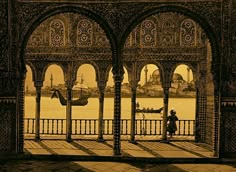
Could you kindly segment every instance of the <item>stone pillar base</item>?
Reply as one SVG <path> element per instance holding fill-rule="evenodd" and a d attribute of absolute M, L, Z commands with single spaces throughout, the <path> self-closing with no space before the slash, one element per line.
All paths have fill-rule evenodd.
<path fill-rule="evenodd" d="M 73 141 L 73 139 L 72 138 L 68 138 L 65 140 L 69 143 Z"/>
<path fill-rule="evenodd" d="M 167 139 L 164 139 L 160 140 L 160 143 L 169 143 L 169 140 Z"/>
<path fill-rule="evenodd" d="M 40 142 L 41 140 L 41 138 L 39 137 L 35 137 L 34 141 L 36 142 Z"/>
<path fill-rule="evenodd" d="M 136 140 L 130 140 L 127 142 L 134 144 L 138 144 Z"/>
<path fill-rule="evenodd" d="M 122 156 L 122 154 L 118 151 L 119 152 L 114 151 L 113 154 L 115 156 Z"/>
<path fill-rule="evenodd" d="M 98 138 L 97 141 L 97 142 L 101 142 L 102 143 L 106 141 L 102 138 Z"/>

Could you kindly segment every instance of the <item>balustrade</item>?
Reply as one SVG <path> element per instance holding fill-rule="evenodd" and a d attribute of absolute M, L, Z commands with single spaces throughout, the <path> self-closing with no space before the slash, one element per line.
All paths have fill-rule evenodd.
<path fill-rule="evenodd" d="M 135 130 L 135 135 L 162 135 L 162 129 L 163 121 L 158 119 L 136 119 L 135 121 L 136 125 Z M 98 135 L 98 119 L 72 119 L 72 135 Z M 66 119 L 40 119 L 40 134 L 47 135 L 66 135 Z M 177 127 L 178 129 L 175 135 L 184 136 L 193 136 L 195 129 L 195 120 L 178 120 L 177 123 Z M 24 121 L 25 126 L 24 133 L 27 134 L 35 134 L 35 118 L 25 118 Z M 113 135 L 113 119 L 103 119 L 103 135 Z M 121 119 L 120 129 L 121 135 L 130 135 L 131 120 L 129 119 Z"/>

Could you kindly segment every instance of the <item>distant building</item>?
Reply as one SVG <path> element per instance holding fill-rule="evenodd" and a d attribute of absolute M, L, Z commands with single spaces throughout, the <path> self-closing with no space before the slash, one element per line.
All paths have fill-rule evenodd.
<path fill-rule="evenodd" d="M 170 90 L 170 94 L 175 95 L 184 95 L 188 94 L 187 91 L 194 91 L 194 82 L 192 81 L 189 83 L 183 79 L 182 75 L 178 73 L 174 73 L 172 81 Z M 161 83 L 160 74 L 159 69 L 156 69 L 150 76 L 146 83 L 145 83 L 143 87 L 145 90 L 146 95 L 151 96 L 161 96 L 163 93 L 163 89 Z M 190 89 L 190 84 L 192 89 Z"/>

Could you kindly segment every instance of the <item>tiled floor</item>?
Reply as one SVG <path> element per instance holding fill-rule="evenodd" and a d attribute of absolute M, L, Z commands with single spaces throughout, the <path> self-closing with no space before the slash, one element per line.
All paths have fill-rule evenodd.
<path fill-rule="evenodd" d="M 236 172 L 236 164 L 178 164 L 168 164 L 166 163 L 162 164 L 140 163 L 135 163 L 113 162 L 105 162 L 83 161 L 38 161 L 29 161 L 31 160 L 25 161 L 18 161 L 0 162 L 0 171 L 3 172 L 43 172 L 74 172 L 72 171 L 81 172 L 93 172 L 91 171 L 100 172 L 148 172 L 146 171 L 155 172 Z"/>
<path fill-rule="evenodd" d="M 164 158 L 208 158 L 213 157 L 212 152 L 208 149 L 189 141 L 178 141 L 167 143 L 163 143 L 155 141 L 138 141 L 137 144 L 133 144 L 127 141 L 121 141 L 121 151 L 122 155 L 129 157 L 136 157 L 155 158 L 155 157 L 159 158 L 163 157 Z M 25 140 L 25 151 L 30 154 L 39 155 L 70 155 L 104 156 L 113 156 L 113 141 L 106 141 L 101 143 L 96 141 L 88 140 L 75 140 L 69 143 L 63 140 L 43 140 L 39 142 L 35 142 L 34 140 Z"/>
<path fill-rule="evenodd" d="M 29 139 L 30 140 L 25 140 L 25 155 L 26 157 L 8 160 L 4 159 L 0 160 L 0 172 L 31 172 L 65 172 L 80 171 L 89 172 L 93 171 L 98 172 L 144 172 L 148 171 L 153 172 L 230 172 L 236 172 L 236 161 L 231 161 L 224 164 L 215 162 L 211 151 L 207 148 L 190 141 L 173 141 L 169 143 L 162 143 L 158 141 L 138 141 L 137 144 L 132 144 L 127 141 L 121 141 L 121 156 L 113 156 L 113 141 L 109 140 L 102 143 L 92 140 L 75 140 L 69 143 L 64 140 L 41 140 L 39 143 Z M 163 161 L 154 161 L 162 158 Z M 71 157 L 77 158 L 72 160 Z M 195 161 L 197 160 L 203 160 L 201 161 Z"/>

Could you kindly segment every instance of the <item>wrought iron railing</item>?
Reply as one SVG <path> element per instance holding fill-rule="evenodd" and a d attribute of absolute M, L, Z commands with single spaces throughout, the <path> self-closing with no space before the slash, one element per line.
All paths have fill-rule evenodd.
<path fill-rule="evenodd" d="M 162 135 L 162 126 L 163 122 L 159 119 L 136 119 L 135 124 L 136 122 L 135 135 Z M 98 135 L 98 119 L 72 119 L 72 135 Z M 66 135 L 66 119 L 40 119 L 40 134 L 49 135 Z M 175 135 L 188 136 L 193 136 L 195 129 L 195 120 L 178 120 L 177 123 L 177 127 L 178 129 Z M 24 118 L 24 134 L 35 134 L 35 118 Z M 130 135 L 131 119 L 121 119 L 120 127 L 120 131 L 121 135 Z M 113 119 L 103 119 L 103 135 L 113 135 Z"/>

